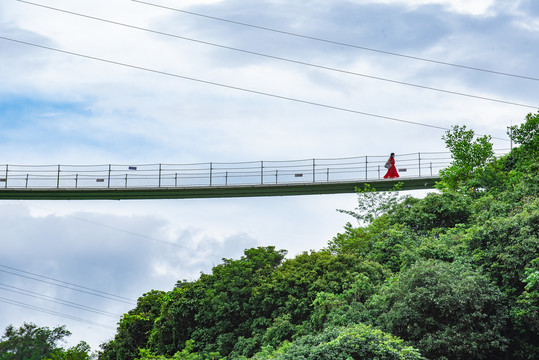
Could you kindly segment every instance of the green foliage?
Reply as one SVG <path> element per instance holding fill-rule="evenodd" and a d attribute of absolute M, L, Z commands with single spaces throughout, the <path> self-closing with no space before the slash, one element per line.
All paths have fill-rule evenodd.
<path fill-rule="evenodd" d="M 414 248 L 409 249 L 401 255 L 402 263 L 401 268 L 404 269 L 408 268 L 416 262 L 420 260 L 432 259 L 450 262 L 466 259 L 469 253 L 468 249 L 462 238 L 462 234 L 466 227 L 464 224 L 459 224 L 451 229 L 434 229 L 424 236 L 419 237 Z"/>
<path fill-rule="evenodd" d="M 194 340 L 187 340 L 184 349 L 175 353 L 173 356 L 157 355 L 146 349 L 140 349 L 139 357 L 134 360 L 223 360 L 227 358 L 221 356 L 219 353 L 203 353 L 193 352 L 194 346 Z"/>
<path fill-rule="evenodd" d="M 537 257 L 539 252 L 539 198 L 527 203 L 521 203 L 519 208 L 513 209 L 513 212 L 503 216 L 491 217 L 472 227 L 464 233 L 464 239 L 470 252 L 472 263 L 482 267 L 505 293 L 512 297 L 518 296 L 524 289 L 524 277 L 525 267 L 529 265 L 533 259 Z"/>
<path fill-rule="evenodd" d="M 394 201 L 387 208 L 385 215 L 376 219 L 366 227 L 354 228 L 349 222 L 345 227 L 345 232 L 337 235 L 328 243 L 328 249 L 334 253 L 344 253 L 353 254 L 361 259 L 378 262 L 393 272 L 398 272 L 404 267 L 408 266 L 422 256 L 426 258 L 438 258 L 443 259 L 454 258 L 455 254 L 451 251 L 454 241 L 445 244 L 436 240 L 433 236 L 437 238 L 453 228 L 462 224 L 466 224 L 473 214 L 473 199 L 467 194 L 448 190 L 441 193 L 429 193 L 424 199 L 417 199 L 409 197 L 400 202 Z"/>
<path fill-rule="evenodd" d="M 300 326 L 293 323 L 292 318 L 290 314 L 284 314 L 277 317 L 272 321 L 271 325 L 267 328 L 262 337 L 261 341 L 264 346 L 278 347 L 285 339 L 290 339 L 297 333 L 301 330 Z"/>
<path fill-rule="evenodd" d="M 252 300 L 254 290 L 272 274 L 284 259 L 285 251 L 275 251 L 274 247 L 260 247 L 246 250 L 244 256 L 238 260 L 223 259 L 224 263 L 214 267 L 211 275 L 204 275 L 195 283 L 179 283 L 176 289 L 170 294 L 170 298 L 164 305 L 161 316 L 156 322 L 150 341 L 151 347 L 159 353 L 171 355 L 180 350 L 181 344 L 190 339 L 195 340 L 196 351 L 215 352 L 227 354 L 238 350 L 242 355 L 244 351 L 236 346 L 240 338 L 247 339 L 251 338 L 253 333 L 261 324 L 265 328 L 263 319 L 259 319 L 261 312 L 260 303 Z M 242 344 L 247 344 L 254 351 L 253 343 L 243 340 Z"/>
<path fill-rule="evenodd" d="M 59 350 L 57 343 L 72 334 L 63 326 L 50 329 L 47 327 L 39 327 L 32 323 L 24 323 L 19 329 L 15 329 L 11 324 L 6 328 L 5 332 L 0 341 L 0 360 L 40 360 L 51 356 L 55 351 Z"/>
<path fill-rule="evenodd" d="M 427 260 L 418 262 L 389 281 L 368 304 L 378 316 L 376 321 L 385 330 L 410 342 L 421 351 L 423 355 L 430 359 L 476 359 L 493 358 L 507 347 L 508 339 L 503 335 L 507 320 L 506 298 L 497 287 L 491 283 L 489 279 L 467 265 L 456 263 L 448 263 L 436 260 Z"/>
<path fill-rule="evenodd" d="M 409 228 L 395 223 L 394 225 L 388 226 L 384 229 L 380 230 L 372 236 L 372 251 L 365 255 L 366 259 L 380 263 L 393 272 L 399 272 L 406 262 L 406 255 L 418 245 L 418 241 L 417 234 Z"/>
<path fill-rule="evenodd" d="M 358 195 L 358 207 L 353 211 L 338 209 L 337 211 L 347 214 L 355 218 L 359 224 L 369 224 L 393 207 L 397 203 L 403 199 L 399 196 L 399 192 L 402 187 L 402 183 L 397 183 L 391 191 L 379 192 L 372 186 L 369 184 L 364 184 L 362 188 L 355 187 L 356 192 Z"/>
<path fill-rule="evenodd" d="M 512 315 L 514 318 L 516 330 L 519 332 L 517 352 L 519 358 L 533 360 L 539 353 L 539 257 L 531 261 L 530 266 L 526 268 L 524 283 L 526 284 L 525 289 L 522 294 L 518 297 L 515 307 L 513 308 Z"/>
<path fill-rule="evenodd" d="M 440 171 L 440 175 L 442 182 L 452 189 L 456 189 L 464 185 L 469 178 L 473 175 L 475 171 L 494 159 L 494 154 L 490 140 L 491 136 L 485 136 L 474 139 L 475 135 L 473 130 L 466 130 L 466 126 L 454 126 L 452 131 L 447 131 L 442 138 L 446 143 L 446 145 L 451 152 L 453 161 L 449 167 Z"/>
<path fill-rule="evenodd" d="M 466 223 L 472 212 L 471 205 L 472 199 L 465 194 L 453 191 L 445 191 L 441 193 L 430 193 L 424 198 L 420 200 L 411 198 L 394 207 L 391 213 L 391 223 L 405 224 L 415 232 L 425 233 L 436 228 L 452 228 L 459 224 Z"/>
<path fill-rule="evenodd" d="M 217 352 L 234 357 L 250 357 L 263 346 L 277 346 L 314 326 L 310 321 L 314 301 L 320 292 L 324 291 L 363 299 L 371 295 L 374 286 L 383 282 L 387 274 L 379 264 L 359 261 L 352 255 L 334 255 L 327 251 L 305 253 L 283 262 L 284 254 L 271 248 L 249 249 L 240 260 L 225 260 L 223 264 L 216 266 L 211 275 L 203 275 L 198 281 L 191 283 L 180 283 L 176 289 L 169 294 L 161 315 L 156 321 L 150 341 L 153 350 L 160 354 L 171 356 L 182 349 L 179 345 L 190 339 L 195 340 L 195 352 Z"/>
<path fill-rule="evenodd" d="M 333 255 L 327 251 L 304 253 L 295 258 L 287 260 L 268 280 L 257 289 L 255 300 L 261 302 L 265 316 L 273 318 L 289 314 L 291 324 L 300 325 L 309 320 L 313 309 L 312 305 L 320 292 L 327 292 L 335 294 L 342 294 L 355 287 L 358 279 L 366 277 L 374 284 L 381 284 L 386 277 L 387 273 L 378 263 L 360 261 L 353 255 L 345 254 Z M 281 340 L 290 340 L 290 338 L 284 338 Z"/>
<path fill-rule="evenodd" d="M 510 134 L 511 139 L 516 143 L 521 145 L 522 152 L 520 153 L 522 157 L 527 158 L 536 156 L 539 152 L 539 112 L 536 114 L 531 114 L 531 113 L 526 116 L 526 122 L 519 126 L 512 126 Z"/>
<path fill-rule="evenodd" d="M 328 247 L 333 253 L 340 254 L 347 254 L 355 256 L 360 261 L 367 261 L 379 263 L 388 270 L 395 272 L 400 270 L 402 266 L 408 263 L 410 254 L 420 244 L 420 239 L 417 232 L 401 224 L 390 224 L 388 216 L 384 221 L 376 221 L 367 228 L 352 229 L 349 223 L 345 228 L 347 231 L 343 234 L 339 234 L 330 242 Z"/>
<path fill-rule="evenodd" d="M 363 302 L 370 297 L 374 292 L 376 288 L 365 274 L 360 274 L 356 283 L 353 287 L 344 293 L 340 294 L 335 294 L 322 292 L 318 293 L 313 305 L 313 310 L 310 319 L 310 328 L 319 331 L 327 327 L 334 326 L 347 326 L 352 324 L 367 323 L 371 321 L 370 315 Z"/>
<path fill-rule="evenodd" d="M 405 360 L 422 359 L 418 351 L 410 346 L 406 346 L 403 341 L 391 335 L 363 324 L 358 324 L 345 327 L 332 327 L 325 329 L 320 334 L 303 336 L 290 344 L 284 351 L 271 359 L 280 360 L 294 360 L 298 359 L 321 360 L 375 359 L 382 360 Z"/>
<path fill-rule="evenodd" d="M 466 187 L 473 192 L 478 193 L 484 192 L 497 193 L 507 190 L 506 185 L 507 181 L 510 176 L 508 172 L 504 171 L 504 168 L 509 165 L 505 160 L 509 158 L 507 156 L 498 161 L 489 162 L 480 167 L 476 168 L 472 176 L 467 180 Z"/>
<path fill-rule="evenodd" d="M 140 297 L 137 301 L 137 307 L 121 317 L 118 327 L 118 331 L 114 339 L 106 343 L 101 346 L 102 350 L 99 356 L 99 360 L 135 359 L 139 352 L 139 348 L 145 348 L 147 343 L 156 318 L 160 315 L 163 300 L 165 296 L 165 292 L 153 290 Z"/>
<path fill-rule="evenodd" d="M 338 233 L 328 244 L 328 250 L 334 253 L 341 253 L 356 254 L 358 255 L 369 251 L 371 245 L 368 231 L 360 227 L 355 228 L 349 221 L 344 227 L 345 231 L 342 233 Z"/>
<path fill-rule="evenodd" d="M 288 341 L 285 341 L 276 349 L 271 346 L 262 346 L 261 350 L 254 355 L 251 359 L 254 360 L 266 360 L 275 359 L 284 354 L 292 344 Z"/>
<path fill-rule="evenodd" d="M 92 359 L 90 346 L 86 342 L 82 341 L 80 343 L 70 348 L 66 349 L 59 349 L 52 353 L 49 358 L 43 360 L 90 360 Z"/>

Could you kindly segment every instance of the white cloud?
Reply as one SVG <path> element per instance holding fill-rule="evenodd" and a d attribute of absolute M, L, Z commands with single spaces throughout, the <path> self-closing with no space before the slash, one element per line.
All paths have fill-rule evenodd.
<path fill-rule="evenodd" d="M 502 2 L 498 5 L 500 9 L 499 11 L 512 15 L 512 21 L 515 26 L 528 32 L 535 36 L 539 31 L 539 21 L 538 17 L 539 13 L 539 8 L 536 2 L 528 0 L 516 0 L 511 2 Z"/>
<path fill-rule="evenodd" d="M 420 0 L 367 0 L 372 3 L 385 4 L 396 4 L 405 6 L 411 9 L 416 9 L 425 5 L 440 5 L 449 11 L 461 14 L 477 16 L 485 16 L 492 15 L 491 9 L 496 1 L 494 0 Z"/>

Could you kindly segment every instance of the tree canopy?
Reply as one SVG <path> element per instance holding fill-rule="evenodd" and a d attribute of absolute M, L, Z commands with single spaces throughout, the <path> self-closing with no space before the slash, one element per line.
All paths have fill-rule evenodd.
<path fill-rule="evenodd" d="M 13 325 L 9 325 L 5 330 L 0 342 L 0 360 L 41 360 L 50 356 L 60 349 L 57 344 L 67 336 L 71 334 L 64 326 L 57 327 L 53 329 L 46 327 L 39 327 L 32 323 L 24 323 L 21 327 L 17 329 Z"/>

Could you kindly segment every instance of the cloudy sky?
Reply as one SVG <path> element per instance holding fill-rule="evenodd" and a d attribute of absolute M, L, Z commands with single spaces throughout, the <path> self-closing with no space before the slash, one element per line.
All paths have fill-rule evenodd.
<path fill-rule="evenodd" d="M 0 4 L 0 168 L 7 164 L 120 164 L 224 162 L 326 158 L 444 151 L 443 129 L 463 124 L 479 133 L 492 135 L 495 148 L 508 148 L 506 127 L 520 122 L 538 107 L 539 5 L 535 0 L 351 0 L 345 1 L 291 0 L 144 0 L 36 0 L 32 1 L 2 0 Z M 355 194 L 339 195 L 236 199 L 117 201 L 0 201 L 0 329 L 25 322 L 52 327 L 63 324 L 73 333 L 69 343 L 85 340 L 95 348 L 112 337 L 119 315 L 131 309 L 138 296 L 152 289 L 170 290 L 178 279 L 193 280 L 225 258 L 239 258 L 245 248 L 271 245 L 295 255 L 305 250 L 323 248 L 350 218 L 335 209 L 354 209 Z"/>

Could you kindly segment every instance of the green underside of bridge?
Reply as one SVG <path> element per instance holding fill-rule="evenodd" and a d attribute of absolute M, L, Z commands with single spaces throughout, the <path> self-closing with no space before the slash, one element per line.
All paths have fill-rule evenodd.
<path fill-rule="evenodd" d="M 369 184 L 378 191 L 387 191 L 392 189 L 396 183 L 402 183 L 401 190 L 412 190 L 431 189 L 440 178 L 430 178 L 368 181 L 325 183 L 276 184 L 239 186 L 215 186 L 193 187 L 159 188 L 127 188 L 81 189 L 65 188 L 43 189 L 0 189 L 0 199 L 5 200 L 109 200 L 164 199 L 215 198 L 248 197 L 279 196 L 310 195 L 350 193 L 354 193 L 356 188 Z"/>

